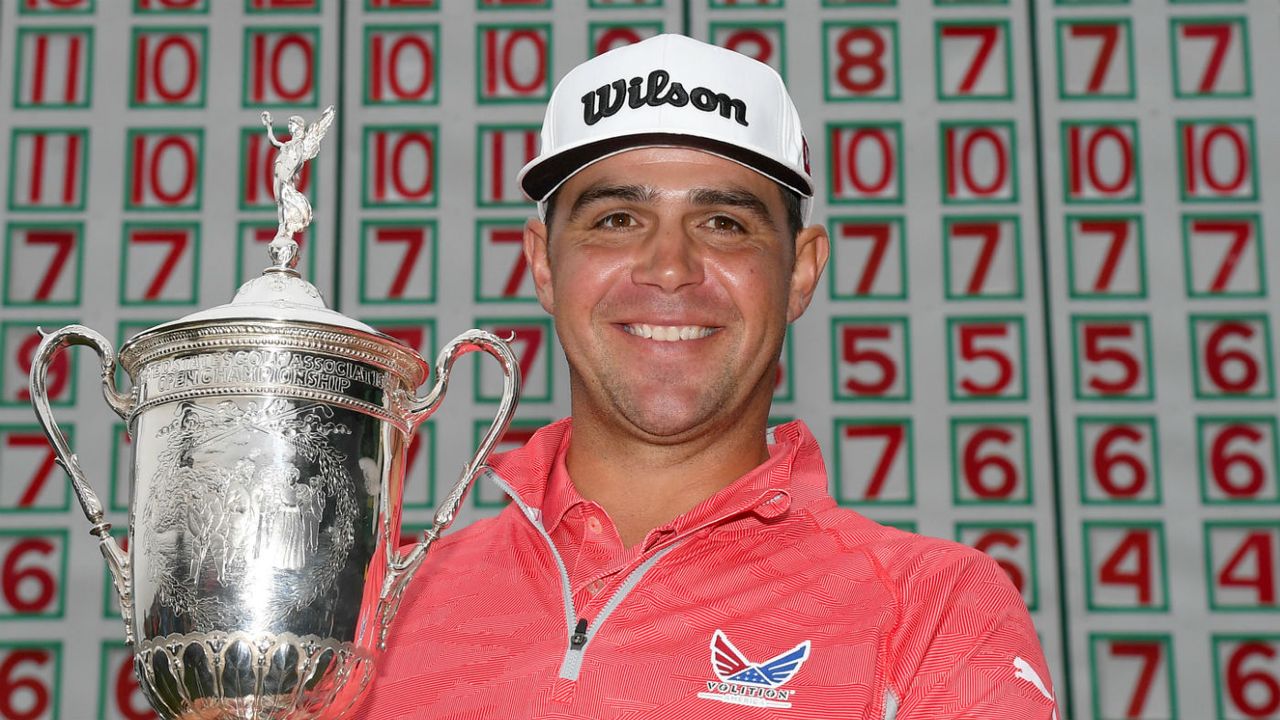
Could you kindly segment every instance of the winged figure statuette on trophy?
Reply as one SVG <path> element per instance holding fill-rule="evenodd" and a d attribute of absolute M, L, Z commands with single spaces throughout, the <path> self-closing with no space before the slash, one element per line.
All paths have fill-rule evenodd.
<path fill-rule="evenodd" d="M 322 140 L 332 124 L 335 114 L 333 106 L 328 106 L 319 119 L 308 126 L 302 116 L 292 115 L 288 121 L 289 139 L 283 142 L 275 136 L 271 114 L 265 110 L 260 117 L 266 129 L 269 142 L 278 149 L 273 166 L 273 190 L 277 200 L 278 218 L 278 230 L 268 249 L 273 264 L 282 268 L 294 268 L 297 262 L 298 248 L 292 236 L 312 223 L 312 208 L 306 196 L 296 188 L 296 184 L 306 162 L 317 157 Z"/>

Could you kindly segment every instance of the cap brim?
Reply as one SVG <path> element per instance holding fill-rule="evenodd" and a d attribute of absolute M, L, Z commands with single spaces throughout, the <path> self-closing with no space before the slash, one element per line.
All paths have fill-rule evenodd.
<path fill-rule="evenodd" d="M 570 148 L 527 168 L 520 181 L 523 191 L 531 198 L 539 202 L 543 201 L 569 177 L 591 163 L 627 150 L 645 147 L 691 147 L 709 152 L 751 168 L 795 191 L 805 198 L 813 195 L 812 181 L 791 168 L 773 159 L 740 146 L 696 135 L 656 132 L 633 134 L 605 139 Z"/>

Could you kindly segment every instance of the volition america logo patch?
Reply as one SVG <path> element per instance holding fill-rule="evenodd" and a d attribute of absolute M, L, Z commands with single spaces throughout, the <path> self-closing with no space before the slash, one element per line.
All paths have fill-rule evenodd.
<path fill-rule="evenodd" d="M 795 691 L 780 688 L 796 674 L 809 656 L 811 642 L 806 640 L 793 648 L 762 663 L 752 663 L 733 645 L 722 631 L 717 628 L 710 643 L 712 668 L 720 681 L 707 681 L 707 691 L 698 693 L 699 698 L 757 707 L 788 708 L 792 706 L 790 700 Z"/>

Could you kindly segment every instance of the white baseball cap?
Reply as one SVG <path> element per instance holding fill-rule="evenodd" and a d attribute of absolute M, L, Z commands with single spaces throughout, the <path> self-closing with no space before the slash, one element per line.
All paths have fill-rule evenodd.
<path fill-rule="evenodd" d="M 517 179 L 525 195 L 538 203 L 539 216 L 545 219 L 545 200 L 570 177 L 594 162 L 635 148 L 662 146 L 693 147 L 749 167 L 801 195 L 801 217 L 807 222 L 812 204 L 813 188 L 808 152 L 797 111 L 779 75 L 769 66 L 736 52 L 674 34 L 665 34 L 606 52 L 574 68 L 558 83 L 549 101 L 541 133 L 540 154 L 520 170 Z"/>

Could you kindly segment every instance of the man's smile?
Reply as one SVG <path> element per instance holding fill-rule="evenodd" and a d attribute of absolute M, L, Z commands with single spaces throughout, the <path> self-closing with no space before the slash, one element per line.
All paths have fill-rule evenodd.
<path fill-rule="evenodd" d="M 702 339 L 718 331 L 721 328 L 697 325 L 655 325 L 640 323 L 622 324 L 623 330 L 632 335 L 651 340 L 666 342 L 672 342 Z"/>

